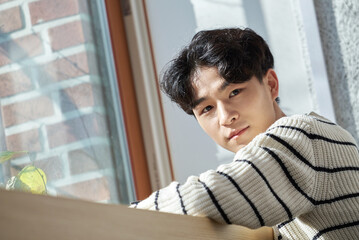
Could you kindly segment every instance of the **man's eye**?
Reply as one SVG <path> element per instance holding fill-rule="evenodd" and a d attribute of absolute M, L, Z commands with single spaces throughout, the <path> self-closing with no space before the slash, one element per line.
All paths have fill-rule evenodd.
<path fill-rule="evenodd" d="M 206 106 L 202 111 L 202 113 L 205 113 L 209 111 L 214 107 L 211 106 Z"/>
<path fill-rule="evenodd" d="M 230 97 L 231 97 L 235 96 L 239 94 L 241 90 L 240 89 L 236 89 L 234 90 L 230 93 Z"/>

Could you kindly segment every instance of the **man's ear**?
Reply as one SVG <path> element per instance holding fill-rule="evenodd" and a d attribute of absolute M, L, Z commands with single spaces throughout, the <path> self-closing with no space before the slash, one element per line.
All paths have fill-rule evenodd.
<path fill-rule="evenodd" d="M 265 75 L 267 86 L 269 87 L 272 99 L 274 100 L 278 97 L 279 93 L 279 83 L 278 78 L 275 71 L 271 68 L 270 68 Z"/>

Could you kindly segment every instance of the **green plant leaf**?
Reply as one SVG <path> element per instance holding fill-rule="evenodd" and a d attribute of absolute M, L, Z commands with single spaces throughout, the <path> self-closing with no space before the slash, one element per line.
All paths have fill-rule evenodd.
<path fill-rule="evenodd" d="M 23 153 L 27 153 L 27 151 L 2 151 L 4 152 L 0 152 L 0 163 L 3 163 L 11 159 L 16 154 Z"/>

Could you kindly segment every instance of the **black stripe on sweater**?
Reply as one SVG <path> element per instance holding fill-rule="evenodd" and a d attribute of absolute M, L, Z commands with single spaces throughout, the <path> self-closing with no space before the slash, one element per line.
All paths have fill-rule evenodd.
<path fill-rule="evenodd" d="M 203 186 L 205 188 L 213 203 L 216 207 L 219 212 L 224 220 L 227 224 L 232 224 L 228 218 L 226 214 L 223 210 L 222 208 L 216 199 L 213 193 L 212 192 L 205 183 L 199 180 L 198 180 Z"/>
<path fill-rule="evenodd" d="M 323 234 L 333 231 L 345 228 L 357 226 L 359 225 L 359 221 L 355 221 L 355 222 L 348 223 L 340 225 L 330 227 L 322 230 L 317 233 L 313 238 L 313 240 L 315 240 L 321 237 Z"/>
<path fill-rule="evenodd" d="M 256 170 L 256 171 L 264 181 L 269 189 L 270 191 L 277 200 L 282 206 L 286 212 L 288 216 L 289 219 L 291 219 L 293 218 L 292 214 L 290 210 L 283 201 L 283 200 L 279 198 L 279 197 L 274 191 L 270 185 L 268 181 L 260 170 L 251 162 L 247 160 L 236 160 L 236 162 L 243 162 L 249 164 L 252 168 Z"/>
<path fill-rule="evenodd" d="M 331 125 L 337 125 L 335 123 L 327 121 L 322 120 L 318 118 L 311 116 L 312 118 L 320 122 Z"/>
<path fill-rule="evenodd" d="M 350 198 L 354 198 L 359 197 L 359 193 L 348 194 L 346 195 L 336 197 L 332 199 L 322 200 L 319 201 L 314 199 L 306 194 L 298 185 L 290 174 L 283 162 L 279 157 L 279 156 L 269 149 L 265 147 L 262 147 L 262 149 L 269 153 L 278 163 L 281 167 L 288 179 L 296 190 L 299 192 L 313 204 L 315 205 L 319 205 L 331 203 L 343 200 Z"/>
<path fill-rule="evenodd" d="M 344 171 L 359 171 L 359 167 L 349 166 L 345 167 L 329 168 L 314 166 L 304 157 L 293 147 L 287 142 L 284 140 L 275 135 L 269 133 L 265 134 L 270 137 L 280 143 L 284 146 L 290 151 L 300 160 L 314 170 L 317 171 L 321 172 L 332 173 Z"/>
<path fill-rule="evenodd" d="M 182 197 L 179 190 L 180 184 L 178 183 L 176 187 L 177 192 L 179 197 L 182 210 L 183 214 L 187 215 L 187 212 L 184 205 Z"/>
<path fill-rule="evenodd" d="M 251 200 L 245 194 L 241 189 L 237 183 L 236 183 L 234 179 L 227 174 L 219 171 L 216 172 L 221 175 L 226 177 L 234 186 L 237 190 L 245 199 L 251 207 L 253 210 L 259 221 L 261 226 L 264 226 L 265 224 L 263 219 L 259 212 Z"/>
<path fill-rule="evenodd" d="M 291 222 L 294 221 L 295 218 L 285 221 L 278 225 L 277 226 L 278 229 L 282 228 L 282 227 Z"/>
<path fill-rule="evenodd" d="M 141 201 L 133 201 L 135 202 L 131 202 L 130 205 L 135 205 L 134 208 L 138 208 L 137 207 L 140 202 Z"/>
<path fill-rule="evenodd" d="M 341 145 L 347 145 L 356 147 L 358 149 L 357 145 L 355 143 L 346 141 L 340 141 L 331 139 L 320 135 L 309 133 L 308 133 L 304 130 L 300 128 L 291 126 L 280 125 L 275 127 L 274 127 L 268 130 L 270 131 L 276 128 L 285 128 L 295 130 L 300 132 L 307 136 L 308 138 L 313 140 L 314 139 L 322 140 L 328 142 Z"/>
<path fill-rule="evenodd" d="M 292 184 L 297 190 L 299 192 L 313 204 L 316 205 L 329 204 L 346 199 L 359 197 L 359 193 L 348 194 L 331 199 L 323 200 L 318 201 L 307 195 L 297 184 L 292 177 L 282 161 L 276 154 L 267 148 L 263 147 L 262 148 L 270 154 L 279 164 L 289 180 Z M 290 221 L 286 222 L 284 222 L 279 226 L 282 227 L 289 223 Z"/>
<path fill-rule="evenodd" d="M 159 192 L 160 192 L 159 190 L 156 192 L 155 199 L 154 205 L 155 203 L 155 209 L 158 211 L 159 210 L 158 203 Z"/>

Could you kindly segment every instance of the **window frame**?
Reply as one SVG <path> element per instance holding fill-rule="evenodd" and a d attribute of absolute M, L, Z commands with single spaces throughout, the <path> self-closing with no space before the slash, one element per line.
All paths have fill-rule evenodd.
<path fill-rule="evenodd" d="M 132 169 L 132 173 L 135 189 L 137 199 L 144 199 L 152 192 L 151 185 L 151 181 L 149 173 L 143 136 L 141 129 L 140 117 L 138 109 L 138 105 L 136 97 L 136 93 L 133 76 L 130 63 L 130 58 L 126 36 L 126 33 L 123 18 L 123 14 L 120 2 L 121 1 L 105 0 L 106 9 L 110 35 L 116 71 L 117 80 L 121 102 L 129 155 Z"/>

